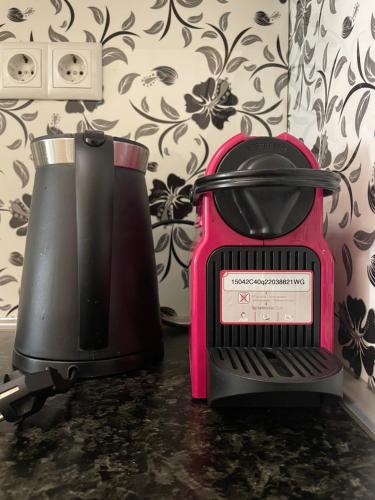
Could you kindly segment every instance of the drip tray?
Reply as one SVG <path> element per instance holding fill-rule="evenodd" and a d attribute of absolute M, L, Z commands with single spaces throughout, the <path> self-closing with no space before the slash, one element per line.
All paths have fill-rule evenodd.
<path fill-rule="evenodd" d="M 321 395 L 327 394 L 342 397 L 343 370 L 341 364 L 333 354 L 322 348 L 261 348 L 231 347 L 229 348 L 208 348 L 208 357 L 209 403 L 213 406 L 315 406 L 320 403 Z"/>

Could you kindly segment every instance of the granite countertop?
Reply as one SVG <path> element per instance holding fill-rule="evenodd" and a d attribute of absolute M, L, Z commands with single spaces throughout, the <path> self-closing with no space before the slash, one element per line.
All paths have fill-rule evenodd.
<path fill-rule="evenodd" d="M 190 393 L 186 333 L 170 330 L 166 335 L 166 356 L 163 364 L 149 371 L 139 371 L 128 375 L 78 383 L 70 393 L 50 399 L 40 413 L 31 417 L 17 427 L 5 422 L 0 425 L 0 499 L 143 499 L 236 499 L 375 499 L 375 443 L 350 417 L 340 405 L 315 409 L 270 409 L 213 411 L 204 403 L 191 402 Z M 0 372 L 9 369 L 13 334 L 0 332 Z"/>

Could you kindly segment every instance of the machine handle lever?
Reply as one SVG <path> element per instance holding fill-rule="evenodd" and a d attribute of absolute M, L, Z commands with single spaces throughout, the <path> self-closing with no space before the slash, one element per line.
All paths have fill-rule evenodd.
<path fill-rule="evenodd" d="M 239 189 L 255 187 L 282 187 L 317 188 L 323 189 L 323 195 L 327 196 L 340 189 L 340 178 L 339 174 L 335 172 L 309 169 L 290 169 L 281 168 L 277 169 L 272 169 L 252 170 L 217 173 L 201 177 L 197 179 L 191 191 L 191 200 L 193 204 L 197 204 L 198 198 L 204 193 L 228 189 Z"/>
<path fill-rule="evenodd" d="M 18 422 L 40 410 L 48 397 L 67 392 L 73 384 L 74 380 L 68 380 L 63 378 L 55 368 L 48 368 L 44 370 L 29 374 L 16 370 L 4 376 L 3 384 L 0 387 L 0 422 L 4 420 L 11 422 Z"/>

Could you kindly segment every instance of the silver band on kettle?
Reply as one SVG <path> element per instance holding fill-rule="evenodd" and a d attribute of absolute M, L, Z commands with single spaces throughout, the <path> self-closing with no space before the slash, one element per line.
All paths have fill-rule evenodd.
<path fill-rule="evenodd" d="M 35 165 L 37 167 L 41 167 L 57 165 L 75 164 L 75 142 L 74 135 L 69 136 L 63 135 L 54 137 L 46 136 L 35 139 L 31 144 L 31 148 Z M 148 149 L 144 146 L 138 143 L 114 137 L 113 141 L 114 155 L 114 166 L 135 169 L 144 172 L 146 171 L 149 153 Z"/>

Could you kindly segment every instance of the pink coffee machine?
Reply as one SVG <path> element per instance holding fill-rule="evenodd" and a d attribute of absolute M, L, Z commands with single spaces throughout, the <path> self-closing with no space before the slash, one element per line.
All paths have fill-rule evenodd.
<path fill-rule="evenodd" d="M 193 199 L 197 206 L 197 231 L 199 235 L 193 252 L 190 273 L 191 306 L 190 365 L 193 398 L 206 399 L 213 406 L 299 406 L 320 404 L 323 395 L 342 396 L 342 366 L 333 353 L 333 319 L 334 265 L 331 253 L 323 234 L 323 197 L 339 189 L 340 178 L 338 174 L 321 170 L 311 152 L 293 136 L 285 133 L 275 138 L 253 137 L 240 134 L 226 141 L 213 156 L 203 176 L 195 182 Z"/>

